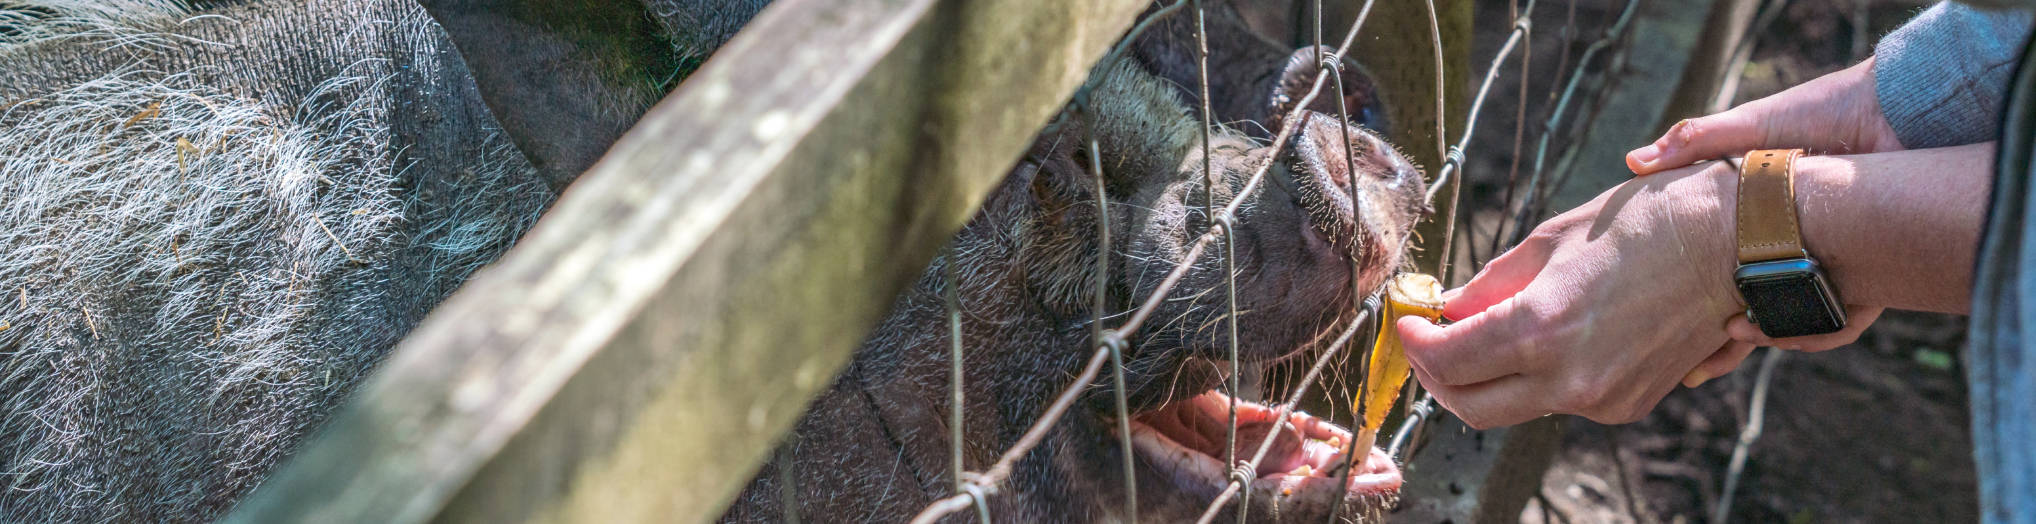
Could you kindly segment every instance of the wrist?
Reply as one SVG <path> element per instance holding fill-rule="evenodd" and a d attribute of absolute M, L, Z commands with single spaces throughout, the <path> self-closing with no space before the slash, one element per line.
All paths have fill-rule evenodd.
<path fill-rule="evenodd" d="M 1775 339 L 1835 333 L 1845 330 L 1847 315 L 1826 267 L 1806 243 L 1802 221 L 1804 197 L 1796 188 L 1796 182 L 1814 177 L 1804 171 L 1816 162 L 1804 162 L 1801 149 L 1771 149 L 1751 151 L 1741 160 L 1735 209 L 1736 259 L 1734 282 L 1746 306 L 1746 316 L 1762 333 Z"/>
<path fill-rule="evenodd" d="M 1820 261 L 1841 297 L 1849 304 L 1962 313 L 1969 305 L 1971 271 L 1991 178 L 1992 146 L 1981 145 L 1848 156 L 1808 157 L 1799 161 L 1795 186 L 1805 248 Z"/>
<path fill-rule="evenodd" d="M 1843 204 L 1856 202 L 1855 183 L 1857 172 L 1853 163 L 1847 157 L 1825 156 L 1805 156 L 1796 160 L 1793 183 L 1804 250 L 1821 266 L 1838 294 L 1850 302 L 1859 303 L 1858 287 L 1855 254 L 1847 247 L 1859 245 L 1859 239 L 1853 238 L 1865 228 L 1857 228 L 1858 223 L 1846 223 L 1852 220 L 1872 220 L 1868 217 L 1851 217 L 1851 212 Z"/>
<path fill-rule="evenodd" d="M 1700 255 L 1691 261 L 1698 263 L 1707 294 L 1714 294 L 1733 311 L 1743 310 L 1745 304 L 1737 289 L 1733 275 L 1737 265 L 1737 230 L 1736 215 L 1739 184 L 1738 157 L 1729 162 L 1717 161 L 1705 163 L 1691 180 L 1702 193 L 1701 198 L 1691 199 L 1701 203 L 1684 217 L 1699 225 L 1696 237 L 1685 240 L 1685 245 L 1696 247 Z"/>
<path fill-rule="evenodd" d="M 1851 114 L 1856 120 L 1851 127 L 1854 135 L 1849 146 L 1842 144 L 1826 154 L 1854 154 L 1896 151 L 1904 149 L 1887 119 L 1880 103 L 1874 69 L 1876 59 L 1870 55 L 1866 60 L 1849 68 L 1844 73 L 1850 78 L 1847 98 L 1851 101 L 1839 114 Z"/>

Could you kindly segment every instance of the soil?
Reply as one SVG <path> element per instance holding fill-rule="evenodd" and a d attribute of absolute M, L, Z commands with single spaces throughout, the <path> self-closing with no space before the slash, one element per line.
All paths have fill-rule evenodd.
<path fill-rule="evenodd" d="M 1822 353 L 1789 352 L 1779 356 L 1766 401 L 1763 433 L 1751 446 L 1731 504 L 1731 522 L 1975 521 L 1976 489 L 1963 370 L 1964 316 L 1889 311 L 1854 345 Z M 1572 417 L 1563 444 L 1538 496 L 1519 517 L 1526 522 L 1704 522 L 1712 517 L 1746 413 L 1762 353 L 1756 353 L 1738 372 L 1696 388 L 1674 391 L 1641 423 L 1609 427 Z M 1779 20 L 1762 33 L 1737 97 L 1739 102 L 1755 99 L 1857 62 L 1878 38 L 1908 18 L 1926 2 L 1881 0 L 1799 0 L 1790 3 Z M 1562 32 L 1570 2 L 1547 0 L 1538 8 L 1525 115 L 1531 124 L 1545 119 L 1553 79 L 1624 6 L 1619 0 L 1576 0 L 1575 39 Z M 1500 209 L 1514 152 L 1518 81 L 1516 64 L 1500 80 L 1467 164 L 1465 203 L 1473 209 Z M 1507 0 L 1480 0 L 1479 35 L 1471 66 L 1481 72 L 1505 36 L 1509 21 Z M 1497 223 L 1482 215 L 1473 225 L 1481 251 Z M 1530 124 L 1525 133 L 1526 161 L 1541 130 Z"/>
<path fill-rule="evenodd" d="M 1778 361 L 1768 392 L 1762 433 L 1750 448 L 1728 520 L 1740 522 L 1968 522 L 1977 520 L 1976 488 L 1964 379 L 1956 351 L 1964 341 L 1964 317 L 1890 311 L 1854 345 L 1821 353 L 1784 352 Z M 1571 417 L 1563 448 L 1544 480 L 1541 499 L 1531 502 L 1521 517 L 1522 522 L 1704 522 L 1714 509 L 1745 416 L 1758 365 L 1755 357 L 1732 376 L 1670 394 L 1646 420 L 1625 426 L 1606 426 Z"/>

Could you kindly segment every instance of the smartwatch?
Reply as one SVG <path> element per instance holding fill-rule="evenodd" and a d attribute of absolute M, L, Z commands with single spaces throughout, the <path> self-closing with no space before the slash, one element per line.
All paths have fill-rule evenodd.
<path fill-rule="evenodd" d="M 1746 316 L 1768 337 L 1783 338 L 1832 333 L 1845 328 L 1844 310 L 1825 274 L 1803 247 L 1793 186 L 1793 162 L 1802 155 L 1802 150 L 1761 150 L 1749 152 L 1742 163 L 1737 195 L 1736 222 L 1739 264 L 1734 275 L 1735 284 L 1747 306 Z"/>

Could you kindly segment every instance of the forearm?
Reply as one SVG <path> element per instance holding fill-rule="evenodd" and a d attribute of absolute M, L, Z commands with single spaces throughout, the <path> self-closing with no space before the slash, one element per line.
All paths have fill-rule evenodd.
<path fill-rule="evenodd" d="M 1931 311 L 1962 313 L 1968 312 L 1973 263 L 1985 214 L 1994 156 L 1993 143 L 1851 156 L 1808 157 L 1798 160 L 1795 180 L 1805 246 L 1823 265 L 1845 303 Z"/>

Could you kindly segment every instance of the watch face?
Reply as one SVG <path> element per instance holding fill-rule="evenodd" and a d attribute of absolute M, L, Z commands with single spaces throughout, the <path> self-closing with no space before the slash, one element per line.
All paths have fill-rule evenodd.
<path fill-rule="evenodd" d="M 1749 317 L 1768 337 L 1779 338 L 1823 334 L 1839 331 L 1846 325 L 1843 311 L 1820 270 L 1809 259 L 1790 259 L 1741 265 L 1736 280 L 1742 296 L 1748 304 Z"/>

